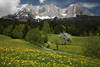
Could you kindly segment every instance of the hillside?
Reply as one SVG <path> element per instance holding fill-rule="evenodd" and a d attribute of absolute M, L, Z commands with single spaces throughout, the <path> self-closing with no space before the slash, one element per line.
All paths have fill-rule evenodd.
<path fill-rule="evenodd" d="M 0 35 L 0 58 L 1 56 L 0 61 L 0 67 L 42 67 L 40 66 L 45 67 L 95 67 L 93 66 L 97 65 L 97 66 L 98 67 L 98 64 L 96 64 L 95 65 L 95 61 L 97 62 L 96 58 L 95 60 L 91 59 L 84 56 L 79 55 L 75 54 L 66 53 L 66 54 L 62 52 L 57 51 L 59 52 L 53 51 L 54 52 L 48 51 L 47 51 L 32 44 L 30 44 L 30 43 L 23 40 L 17 39 L 13 39 L 9 37 L 2 35 Z"/>

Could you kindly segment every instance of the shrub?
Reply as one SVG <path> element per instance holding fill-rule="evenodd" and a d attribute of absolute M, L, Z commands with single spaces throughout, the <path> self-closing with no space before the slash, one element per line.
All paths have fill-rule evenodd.
<path fill-rule="evenodd" d="M 29 31 L 26 35 L 25 40 L 26 40 L 34 44 L 34 42 L 37 46 L 37 44 L 41 44 L 45 42 L 47 40 L 47 36 L 42 32 L 38 29 L 36 28 L 37 29 L 33 29 Z"/>
<path fill-rule="evenodd" d="M 48 34 L 46 32 L 42 31 L 41 32 L 40 30 L 41 34 L 42 43 L 47 43 L 48 39 Z"/>
<path fill-rule="evenodd" d="M 84 46 L 84 55 L 96 58 L 100 58 L 100 37 L 98 36 L 89 36 L 87 41 L 85 45 Z"/>

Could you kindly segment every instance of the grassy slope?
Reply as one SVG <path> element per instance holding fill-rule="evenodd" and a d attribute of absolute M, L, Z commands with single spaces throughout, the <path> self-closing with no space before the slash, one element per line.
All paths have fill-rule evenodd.
<path fill-rule="evenodd" d="M 13 39 L 7 36 L 1 35 L 0 36 L 0 46 L 10 48 L 34 48 L 30 46 L 32 46 L 32 44 L 30 44 L 30 43 L 23 40 L 17 39 Z M 36 47 L 38 46 L 33 46 Z"/>
<path fill-rule="evenodd" d="M 73 36 L 72 39 L 72 43 L 71 44 L 69 43 L 66 45 L 59 45 L 59 51 L 68 52 L 68 53 L 77 54 L 82 54 L 82 48 L 85 43 L 83 42 L 88 39 L 86 38 L 88 37 L 79 37 Z M 59 35 L 53 34 L 49 34 L 49 38 L 48 36 L 50 42 L 52 42 L 51 47 L 49 48 L 54 49 L 56 48 L 56 45 L 54 43 L 55 39 L 58 39 L 60 41 L 62 40 L 57 36 Z"/>
<path fill-rule="evenodd" d="M 58 51 L 66 52 L 74 55 L 82 55 L 83 51 L 83 46 L 87 40 L 88 38 L 89 37 L 76 36 L 72 36 L 72 43 L 71 44 L 69 43 L 66 45 L 60 45 L 59 43 L 59 50 Z M 56 49 L 56 45 L 54 43 L 55 39 L 58 39 L 60 41 L 62 40 L 57 36 L 59 35 L 53 34 L 49 34 L 49 38 L 48 36 L 50 43 L 51 41 L 51 45 L 50 48 L 52 49 Z M 47 46 L 47 45 L 48 44 L 44 45 Z M 100 61 L 97 62 L 100 63 Z M 97 60 L 99 60 L 98 58 Z"/>
<path fill-rule="evenodd" d="M 0 36 L 0 67 L 8 67 L 6 66 L 13 67 L 37 67 L 35 66 L 40 67 L 40 65 L 44 67 L 53 67 L 51 66 L 57 67 L 55 66 L 59 67 L 63 67 L 76 65 L 78 67 L 86 67 L 86 65 L 89 67 L 94 67 L 94 65 L 87 65 L 88 64 L 92 62 L 94 63 L 96 61 L 92 61 L 90 62 L 91 59 L 87 60 L 89 58 L 87 58 L 83 56 L 71 54 L 67 54 L 59 53 L 54 52 L 46 51 L 45 50 L 38 47 L 34 45 L 30 44 L 30 43 L 23 40 L 17 39 L 13 39 L 9 37 L 1 35 Z"/>
<path fill-rule="evenodd" d="M 8 40 L 12 38 L 2 35 L 0 35 L 0 41 L 3 40 Z"/>

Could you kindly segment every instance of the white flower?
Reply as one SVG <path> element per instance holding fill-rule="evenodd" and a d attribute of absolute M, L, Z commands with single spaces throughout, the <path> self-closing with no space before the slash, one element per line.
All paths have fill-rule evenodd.
<path fill-rule="evenodd" d="M 71 35 L 67 33 L 63 32 L 65 33 L 62 33 L 58 36 L 61 38 L 66 41 L 70 41 L 69 40 L 71 41 L 72 39 Z"/>

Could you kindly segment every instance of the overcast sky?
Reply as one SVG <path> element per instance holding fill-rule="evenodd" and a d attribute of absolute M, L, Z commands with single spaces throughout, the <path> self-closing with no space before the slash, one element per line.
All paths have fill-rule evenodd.
<path fill-rule="evenodd" d="M 41 5 L 39 6 L 46 4 L 54 4 L 59 7 L 64 8 L 71 4 L 76 3 L 77 3 L 84 7 L 88 9 L 93 13 L 98 16 L 100 16 L 100 0 L 0 0 L 0 16 L 5 16 L 6 15 L 15 13 L 18 8 L 24 4 L 30 4 L 37 5 Z"/>

